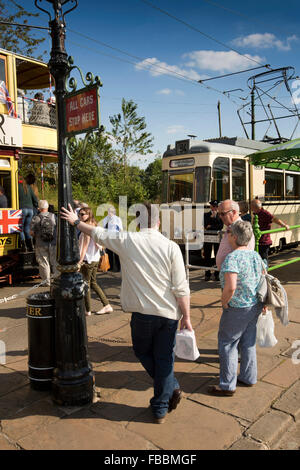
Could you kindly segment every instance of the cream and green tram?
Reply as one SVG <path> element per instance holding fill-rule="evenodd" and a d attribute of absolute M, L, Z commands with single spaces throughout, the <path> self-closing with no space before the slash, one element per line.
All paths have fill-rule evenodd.
<path fill-rule="evenodd" d="M 209 209 L 209 201 L 231 199 L 238 201 L 249 201 L 257 196 L 262 202 L 264 208 L 290 225 L 298 225 L 300 218 L 300 168 L 294 166 L 284 169 L 271 164 L 264 167 L 258 167 L 250 164 L 248 156 L 271 145 L 265 143 L 239 138 L 221 138 L 204 141 L 186 139 L 176 142 L 174 146 L 169 145 L 163 156 L 162 164 L 163 178 L 163 201 L 171 208 L 176 207 L 175 211 L 184 213 L 184 208 L 191 207 L 195 210 L 201 208 L 205 211 Z M 300 229 L 272 234 L 272 248 L 279 248 L 290 243 L 297 243 L 300 239 Z M 172 215 L 170 232 L 171 237 L 180 244 L 184 243 L 184 237 L 179 234 L 183 232 L 184 221 L 181 225 L 181 231 L 176 230 L 174 219 L 178 223 L 179 217 Z M 195 216 L 193 216 L 193 228 L 196 228 Z"/>

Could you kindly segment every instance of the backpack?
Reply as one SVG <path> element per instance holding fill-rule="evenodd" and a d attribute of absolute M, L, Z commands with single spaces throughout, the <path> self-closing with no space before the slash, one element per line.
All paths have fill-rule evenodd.
<path fill-rule="evenodd" d="M 53 219 L 49 213 L 45 215 L 39 215 L 40 221 L 40 236 L 42 241 L 49 243 L 54 240 L 54 233 L 55 225 Z"/>

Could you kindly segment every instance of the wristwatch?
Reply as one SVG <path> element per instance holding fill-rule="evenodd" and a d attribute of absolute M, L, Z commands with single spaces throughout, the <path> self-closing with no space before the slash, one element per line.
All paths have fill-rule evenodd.
<path fill-rule="evenodd" d="M 79 218 L 76 220 L 75 221 L 73 224 L 73 226 L 77 226 L 80 222 L 80 219 Z"/>

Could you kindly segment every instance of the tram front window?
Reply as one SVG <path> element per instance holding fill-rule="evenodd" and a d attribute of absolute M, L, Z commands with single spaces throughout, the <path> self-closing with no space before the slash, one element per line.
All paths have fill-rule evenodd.
<path fill-rule="evenodd" d="M 12 207 L 11 198 L 11 173 L 8 171 L 6 171 L 0 170 L 0 185 L 4 188 L 4 192 L 7 199 L 7 206 L 8 208 Z"/>
<path fill-rule="evenodd" d="M 266 171 L 265 172 L 265 178 L 266 182 L 265 187 L 265 199 L 267 200 L 274 201 L 283 199 L 283 174 L 278 172 Z"/>
<path fill-rule="evenodd" d="M 199 203 L 205 203 L 210 200 L 210 192 L 211 172 L 211 168 L 209 167 L 197 167 L 195 170 L 196 192 L 196 202 Z"/>
<path fill-rule="evenodd" d="M 223 200 L 229 199 L 230 195 L 230 191 L 229 168 L 229 158 L 225 157 L 219 157 L 214 160 L 213 166 L 213 179 L 212 184 L 211 199 L 222 201 Z"/>
<path fill-rule="evenodd" d="M 4 81 L 6 84 L 6 67 L 5 58 L 4 56 L 0 56 L 0 81 Z"/>
<path fill-rule="evenodd" d="M 299 199 L 300 197 L 300 175 L 286 175 L 286 199 Z"/>
<path fill-rule="evenodd" d="M 233 200 L 238 201 L 242 201 L 246 200 L 246 164 L 245 160 L 239 159 L 232 159 L 232 196 Z"/>
<path fill-rule="evenodd" d="M 169 175 L 169 202 L 184 201 L 189 202 L 193 202 L 193 185 L 194 173 L 175 173 Z"/>

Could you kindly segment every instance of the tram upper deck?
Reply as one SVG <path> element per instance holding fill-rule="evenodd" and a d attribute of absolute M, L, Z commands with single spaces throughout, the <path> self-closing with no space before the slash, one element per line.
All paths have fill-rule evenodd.
<path fill-rule="evenodd" d="M 13 223 L 8 223 L 12 214 L 16 217 L 11 211 L 19 209 L 18 191 L 19 169 L 25 164 L 57 162 L 57 152 L 56 112 L 51 95 L 51 88 L 53 84 L 47 64 L 41 61 L 5 50 L 0 48 L 0 184 L 4 189 L 7 200 L 7 208 L 0 208 L 0 257 L 18 248 L 18 230 Z"/>

